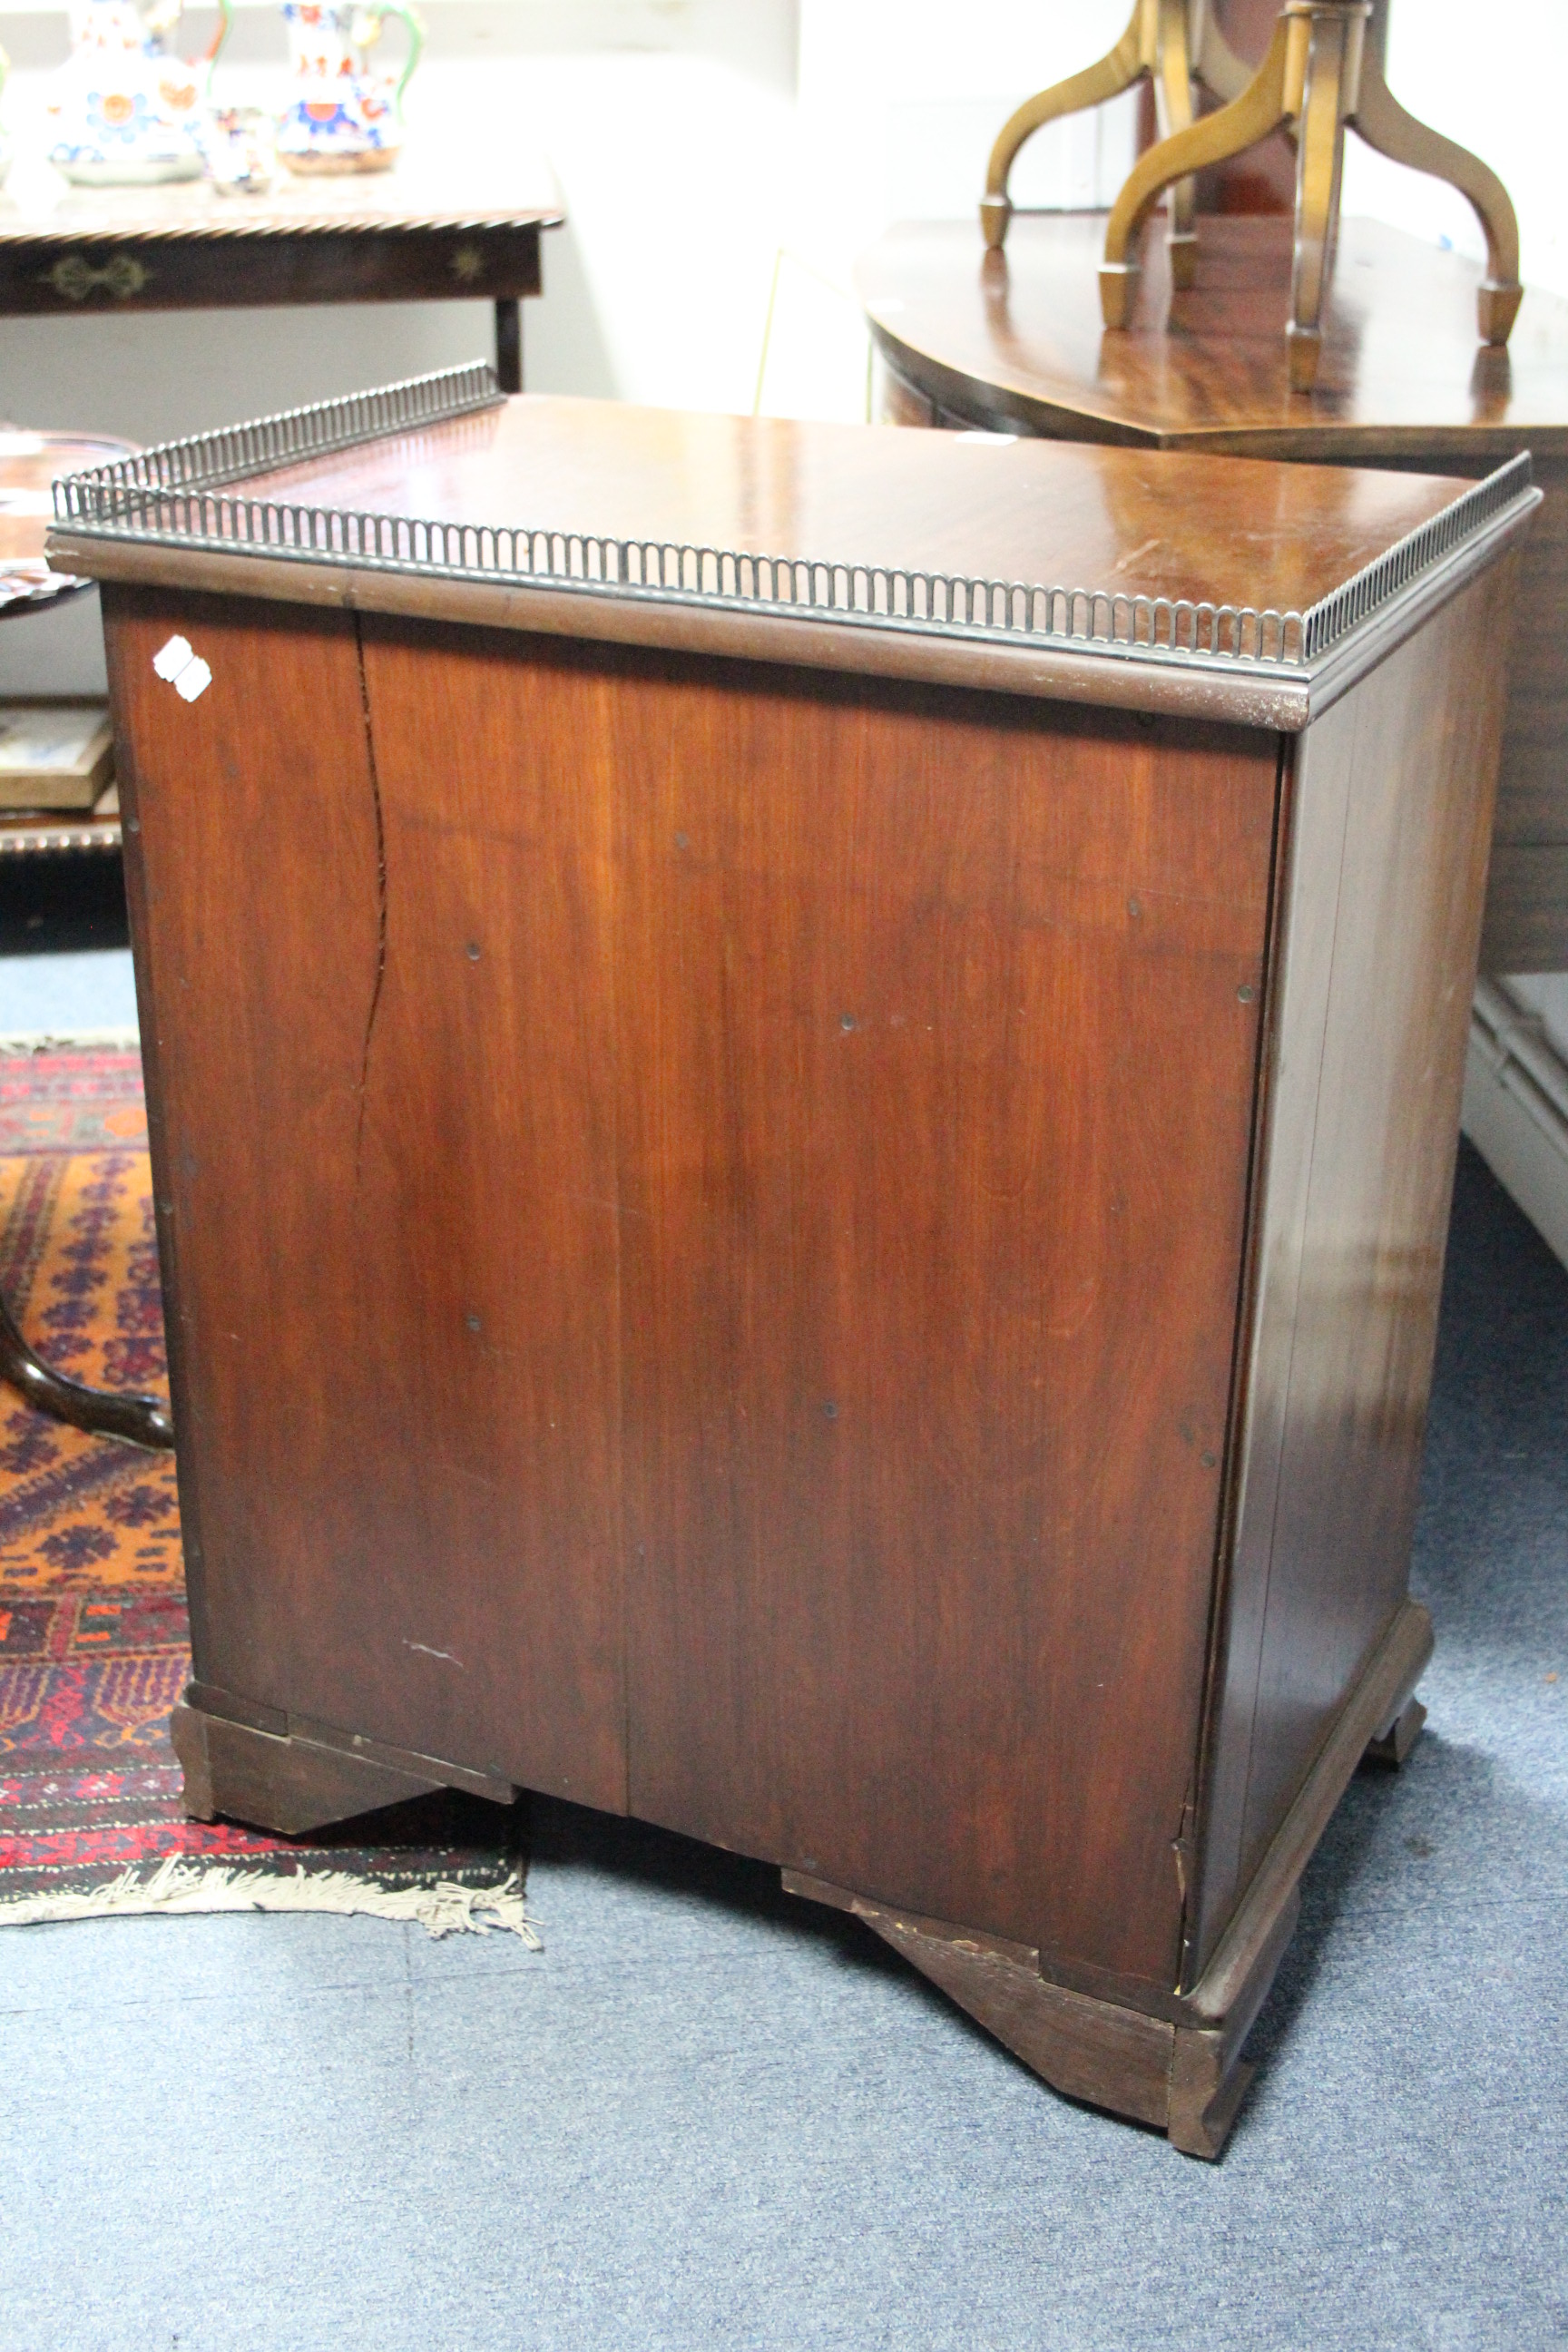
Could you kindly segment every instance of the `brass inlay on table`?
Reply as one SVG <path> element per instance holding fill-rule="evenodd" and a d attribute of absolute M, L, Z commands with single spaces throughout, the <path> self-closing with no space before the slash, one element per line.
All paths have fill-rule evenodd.
<path fill-rule="evenodd" d="M 70 253 L 56 262 L 40 279 L 66 300 L 80 304 L 100 289 L 121 303 L 131 301 L 145 291 L 154 276 L 143 261 L 130 254 L 116 253 L 96 267 L 80 253 Z"/>

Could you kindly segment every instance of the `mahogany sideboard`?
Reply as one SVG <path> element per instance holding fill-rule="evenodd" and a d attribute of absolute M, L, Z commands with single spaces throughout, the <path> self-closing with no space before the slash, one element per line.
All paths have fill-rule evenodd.
<path fill-rule="evenodd" d="M 1431 1629 L 1406 1580 L 1504 699 L 1494 662 L 1534 493 L 1522 463 L 1483 483 L 500 398 L 479 368 L 153 452 L 61 488 L 54 558 L 102 581 L 164 1276 L 196 1676 L 174 1722 L 190 1806 L 295 1832 L 435 1786 L 552 1791 L 774 1862 L 795 1892 L 855 1911 L 1053 2084 L 1217 2154 L 1248 2074 L 1239 2050 L 1292 1928 L 1299 1875 L 1359 1759 L 1404 1749 Z"/>
<path fill-rule="evenodd" d="M 1195 285 L 1173 293 L 1163 239 L 1151 234 L 1129 329 L 1107 332 L 1100 319 L 1097 273 L 1105 235 L 1103 214 L 1018 216 L 1004 252 L 987 253 L 977 226 L 949 223 L 910 224 L 889 234 L 858 273 L 872 333 L 888 370 L 885 405 L 889 421 L 1023 432 L 1137 446 L 1479 476 L 1528 450 L 1546 502 L 1524 554 L 1482 957 L 1484 970 L 1505 972 L 1568 969 L 1568 300 L 1530 289 L 1507 349 L 1476 344 L 1478 264 L 1371 221 L 1345 219 L 1323 322 L 1319 379 L 1310 395 L 1291 392 L 1281 331 L 1291 274 L 1291 220 L 1223 214 L 1199 218 Z"/>

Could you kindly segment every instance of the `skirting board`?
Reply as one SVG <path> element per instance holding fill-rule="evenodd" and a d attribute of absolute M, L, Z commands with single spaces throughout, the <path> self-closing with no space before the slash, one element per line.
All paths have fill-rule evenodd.
<path fill-rule="evenodd" d="M 1562 1262 L 1568 1267 L 1568 1070 L 1537 1015 L 1510 992 L 1508 982 L 1482 979 L 1478 987 L 1472 1013 L 1462 1111 L 1462 1129 Z"/>

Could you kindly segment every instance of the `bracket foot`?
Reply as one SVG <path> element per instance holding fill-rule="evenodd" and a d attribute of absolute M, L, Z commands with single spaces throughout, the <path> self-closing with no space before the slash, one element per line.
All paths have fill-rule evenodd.
<path fill-rule="evenodd" d="M 1363 1759 L 1365 1764 L 1387 1769 L 1397 1769 L 1405 1764 L 1418 1739 L 1426 1718 L 1426 1708 L 1413 1696 L 1387 1726 L 1368 1742 Z"/>
<path fill-rule="evenodd" d="M 230 1818 L 287 1836 L 299 1836 L 366 1812 L 399 1804 L 445 1787 L 457 1787 L 505 1805 L 517 1794 L 510 1783 L 317 1726 L 214 1694 L 263 1721 L 246 1721 L 211 1709 L 194 1685 L 171 1714 L 171 1738 L 184 1773 L 184 1808 L 195 1819 Z"/>

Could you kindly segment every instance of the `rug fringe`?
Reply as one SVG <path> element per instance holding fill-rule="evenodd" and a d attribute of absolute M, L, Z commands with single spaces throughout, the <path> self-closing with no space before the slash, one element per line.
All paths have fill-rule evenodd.
<path fill-rule="evenodd" d="M 455 1932 L 489 1933 L 492 1927 L 515 1933 L 531 1950 L 543 1949 L 535 1927 L 525 1913 L 521 1874 L 515 1871 L 500 1885 L 473 1889 L 445 1880 L 418 1887 L 393 1888 L 349 1872 L 299 1872 L 286 1876 L 230 1866 L 203 1867 L 171 1855 L 149 1876 L 131 1867 L 114 1881 L 88 1891 L 58 1890 L 0 1900 L 0 1927 L 119 1916 L 266 1911 L 363 1915 L 419 1924 L 435 1939 Z"/>
<path fill-rule="evenodd" d="M 137 1027 L 120 1026 L 56 1033 L 46 1031 L 0 1033 L 0 1058 L 45 1056 L 57 1054 L 93 1052 L 140 1052 L 140 1038 Z"/>

